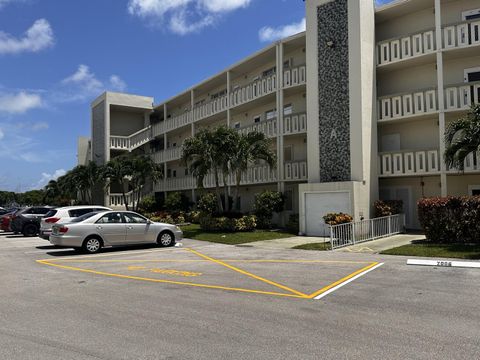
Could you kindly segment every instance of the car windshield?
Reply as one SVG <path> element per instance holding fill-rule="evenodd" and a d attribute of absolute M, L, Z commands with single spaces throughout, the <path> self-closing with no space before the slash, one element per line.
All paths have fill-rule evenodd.
<path fill-rule="evenodd" d="M 72 220 L 71 219 L 71 223 L 78 223 L 83 221 L 99 213 L 100 212 L 91 212 L 86 214 L 85 214 Z"/>

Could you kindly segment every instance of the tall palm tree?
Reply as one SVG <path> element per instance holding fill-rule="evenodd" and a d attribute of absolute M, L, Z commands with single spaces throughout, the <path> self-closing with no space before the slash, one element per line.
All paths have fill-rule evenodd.
<path fill-rule="evenodd" d="M 44 188 L 44 203 L 47 204 L 54 204 L 58 199 L 61 195 L 61 194 L 58 183 L 56 180 L 50 180 L 46 186 Z"/>
<path fill-rule="evenodd" d="M 256 132 L 251 132 L 245 135 L 243 134 L 238 136 L 238 139 L 233 149 L 230 159 L 230 166 L 235 178 L 235 183 L 236 185 L 234 203 L 235 201 L 234 209 L 238 209 L 239 205 L 239 195 L 242 173 L 246 172 L 249 166 L 259 160 L 263 160 L 271 167 L 275 166 L 276 160 L 275 152 L 270 149 L 271 141 L 262 133 L 254 131 Z"/>
<path fill-rule="evenodd" d="M 134 156 L 130 158 L 130 166 L 131 174 L 130 183 L 133 193 L 133 207 L 135 211 L 138 211 L 141 200 L 143 194 L 143 190 L 145 186 L 150 179 L 153 185 L 163 177 L 163 167 L 160 165 L 155 163 L 151 157 L 143 155 L 139 156 Z"/>
<path fill-rule="evenodd" d="M 129 205 L 126 194 L 128 189 L 128 182 L 127 178 L 132 175 L 131 164 L 130 158 L 126 155 L 122 155 L 114 158 L 102 167 L 101 174 L 102 177 L 105 182 L 105 189 L 113 184 L 117 184 L 120 186 L 125 207 L 128 212 L 129 208 Z"/>
<path fill-rule="evenodd" d="M 471 109 L 466 116 L 451 123 L 447 128 L 445 135 L 446 150 L 444 156 L 446 164 L 448 168 L 456 168 L 462 172 L 464 169 L 465 160 L 469 154 L 480 151 L 480 103 Z"/>

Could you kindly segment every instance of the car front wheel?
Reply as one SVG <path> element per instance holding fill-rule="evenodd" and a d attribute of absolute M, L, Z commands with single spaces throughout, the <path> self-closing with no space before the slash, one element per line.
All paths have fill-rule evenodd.
<path fill-rule="evenodd" d="M 165 231 L 161 233 L 160 234 L 157 241 L 158 244 L 163 247 L 173 246 L 175 242 L 174 236 L 171 232 L 167 231 Z"/>
<path fill-rule="evenodd" d="M 102 241 L 97 238 L 90 238 L 85 240 L 82 247 L 83 251 L 90 254 L 94 254 L 99 252 L 102 246 Z"/>

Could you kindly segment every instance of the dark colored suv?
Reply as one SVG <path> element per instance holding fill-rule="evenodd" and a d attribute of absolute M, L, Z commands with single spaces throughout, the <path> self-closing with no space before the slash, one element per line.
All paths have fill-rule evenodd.
<path fill-rule="evenodd" d="M 13 216 L 11 220 L 10 227 L 12 232 L 18 233 L 22 233 L 24 236 L 29 237 L 36 236 L 39 232 L 41 219 L 52 209 L 52 207 L 42 206 L 36 206 L 34 207 L 29 207 L 16 212 Z"/>

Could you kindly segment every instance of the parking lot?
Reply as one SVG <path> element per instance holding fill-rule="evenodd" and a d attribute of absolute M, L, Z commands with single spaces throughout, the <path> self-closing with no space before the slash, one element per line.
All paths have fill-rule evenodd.
<path fill-rule="evenodd" d="M 473 359 L 480 353 L 478 300 L 480 293 L 480 270 L 461 269 L 405 266 L 406 258 L 366 254 L 261 249 L 244 246 L 230 246 L 184 239 L 182 247 L 168 248 L 146 247 L 107 249 L 98 255 L 82 255 L 69 250 L 54 248 L 45 240 L 0 234 L 0 280 L 2 284 L 0 344 L 0 359 L 177 359 L 316 359 L 321 358 L 344 359 L 435 359 L 439 356 L 454 359 Z"/>

